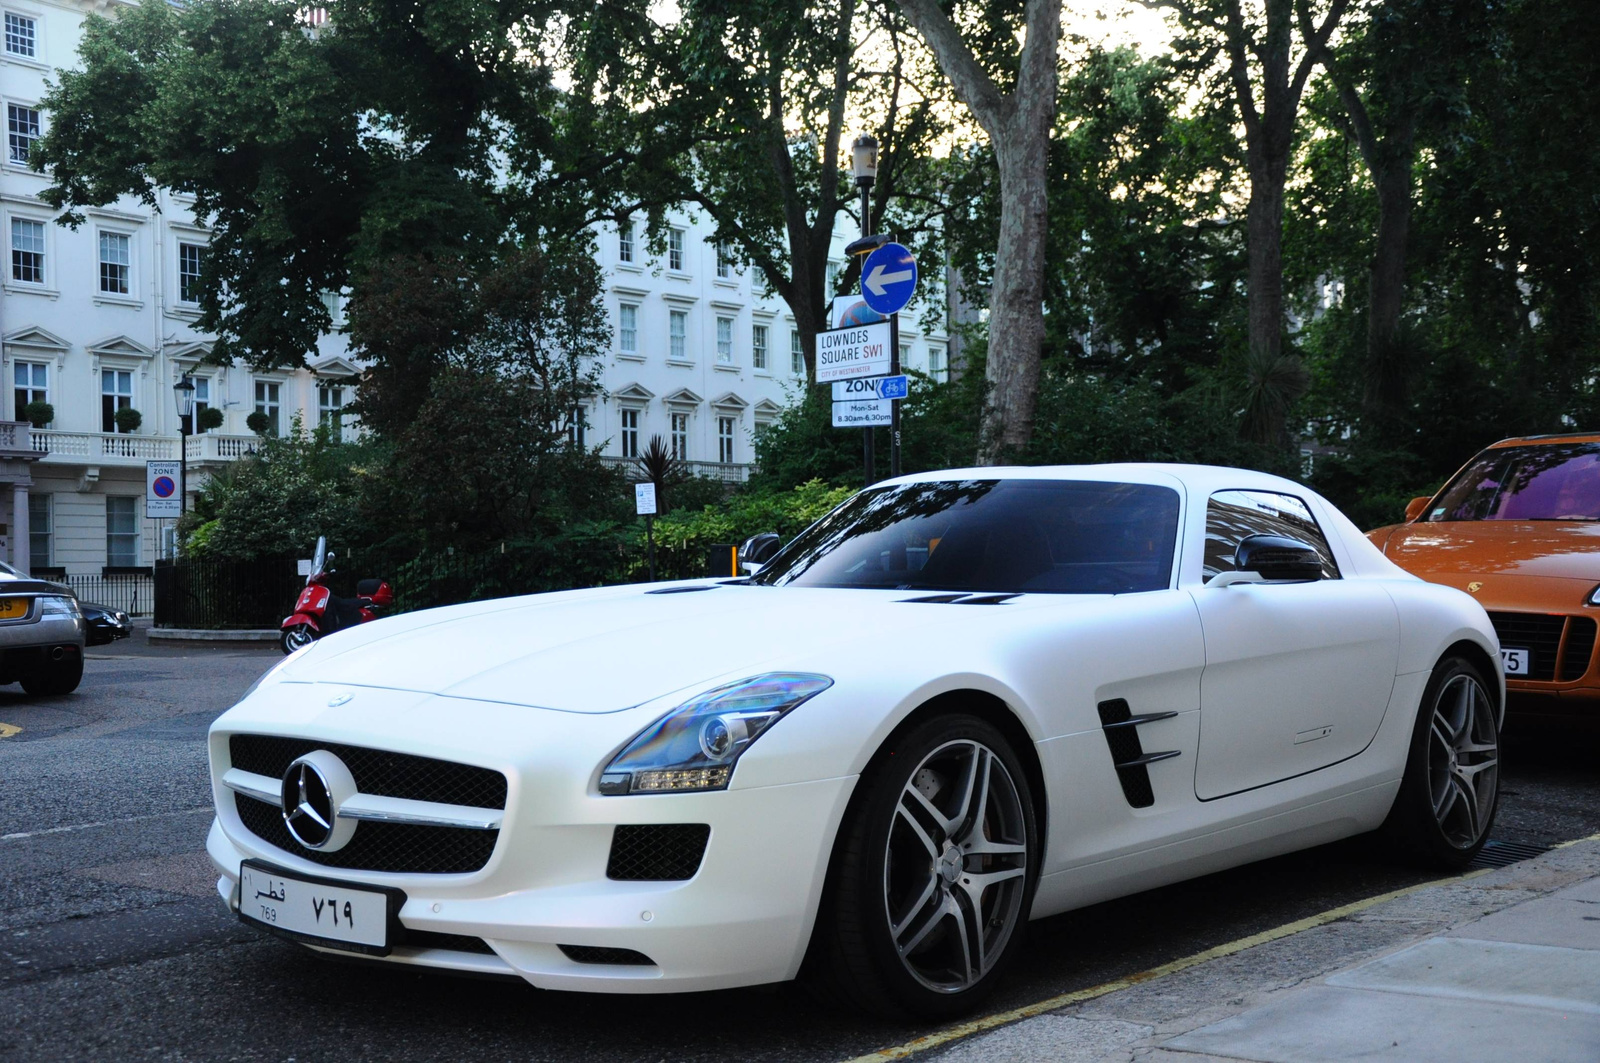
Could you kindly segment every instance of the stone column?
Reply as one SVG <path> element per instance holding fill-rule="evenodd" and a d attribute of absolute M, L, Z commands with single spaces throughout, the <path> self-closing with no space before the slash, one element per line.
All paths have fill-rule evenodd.
<path fill-rule="evenodd" d="M 30 534 L 28 500 L 29 494 L 28 490 L 29 484 L 20 482 L 13 485 L 12 554 L 12 565 L 25 574 L 30 571 Z"/>

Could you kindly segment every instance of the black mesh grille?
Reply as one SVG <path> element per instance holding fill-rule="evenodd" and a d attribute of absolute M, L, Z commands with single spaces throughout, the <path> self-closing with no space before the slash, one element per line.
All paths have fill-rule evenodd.
<path fill-rule="evenodd" d="M 484 954 L 493 954 L 493 950 L 483 939 L 473 936 L 414 930 L 407 928 L 400 944 L 411 947 L 437 949 L 460 952 Z"/>
<path fill-rule="evenodd" d="M 703 824 L 669 824 L 665 825 L 620 825 L 615 828 L 607 869 L 607 878 L 615 880 L 670 881 L 691 879 L 700 865 L 710 835 L 710 826 Z"/>
<path fill-rule="evenodd" d="M 1153 806 L 1154 798 L 1147 767 L 1143 765 L 1125 767 L 1119 766 L 1144 754 L 1136 727 L 1114 727 L 1108 725 L 1119 724 L 1131 719 L 1131 710 L 1126 699 L 1113 699 L 1099 703 L 1097 707 L 1113 762 L 1126 799 L 1131 807 L 1140 808 Z"/>
<path fill-rule="evenodd" d="M 396 873 L 429 874 L 471 873 L 486 865 L 498 838 L 499 831 L 451 827 L 431 827 L 370 821 L 360 823 L 349 843 L 337 851 L 325 852 L 303 848 L 289 833 L 278 806 L 235 794 L 236 809 L 246 829 L 269 845 L 321 865 L 346 869 Z"/>
<path fill-rule="evenodd" d="M 476 807 L 505 809 L 508 786 L 504 775 L 494 770 L 420 756 L 297 738 L 244 734 L 234 734 L 229 741 L 230 762 L 234 768 L 280 779 L 295 759 L 314 750 L 326 749 L 346 764 L 362 793 Z"/>
<path fill-rule="evenodd" d="M 1571 617 L 1568 622 L 1567 641 L 1560 668 L 1561 681 L 1574 681 L 1582 678 L 1588 670 L 1596 638 L 1596 621 L 1587 617 Z"/>
<path fill-rule="evenodd" d="M 647 956 L 634 950 L 623 948 L 571 945 L 562 944 L 557 947 L 570 959 L 578 963 L 591 964 L 640 966 L 653 966 L 655 962 Z"/>
<path fill-rule="evenodd" d="M 1521 648 L 1529 650 L 1530 658 L 1528 675 L 1512 677 L 1544 681 L 1552 681 L 1556 674 L 1556 660 L 1563 628 L 1566 618 L 1559 615 L 1508 613 L 1490 613 L 1489 616 L 1503 648 Z"/>

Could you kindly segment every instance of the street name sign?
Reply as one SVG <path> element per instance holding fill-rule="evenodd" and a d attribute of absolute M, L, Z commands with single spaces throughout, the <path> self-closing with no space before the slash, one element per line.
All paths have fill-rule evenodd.
<path fill-rule="evenodd" d="M 892 425 L 892 400 L 869 398 L 860 400 L 837 401 L 832 404 L 832 427 L 849 428 L 883 426 Z"/>
<path fill-rule="evenodd" d="M 865 325 L 822 331 L 817 334 L 816 382 L 821 383 L 865 377 L 885 376 L 891 369 L 890 324 L 885 321 Z"/>
<path fill-rule="evenodd" d="M 832 386 L 832 397 L 835 402 L 856 401 L 878 399 L 901 400 L 908 396 L 908 377 L 901 375 L 880 377 L 856 379 L 834 382 Z"/>
<path fill-rule="evenodd" d="M 152 460 L 147 462 L 147 483 L 146 516 L 152 518 L 174 518 L 182 515 L 182 499 L 180 491 L 181 461 Z"/>
<path fill-rule="evenodd" d="M 899 312 L 909 303 L 914 293 L 918 277 L 916 262 L 908 248 L 897 243 L 888 243 L 872 252 L 863 263 L 861 286 L 862 296 L 871 309 L 886 316 Z"/>
<path fill-rule="evenodd" d="M 636 515 L 652 515 L 657 512 L 656 485 L 652 482 L 643 482 L 635 485 Z"/>

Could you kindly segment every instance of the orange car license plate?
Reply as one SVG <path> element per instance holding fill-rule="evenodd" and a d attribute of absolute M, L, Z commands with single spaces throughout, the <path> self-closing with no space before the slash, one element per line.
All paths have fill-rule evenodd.
<path fill-rule="evenodd" d="M 27 615 L 30 599 L 24 598 L 0 598 L 0 620 L 8 620 L 19 619 Z"/>

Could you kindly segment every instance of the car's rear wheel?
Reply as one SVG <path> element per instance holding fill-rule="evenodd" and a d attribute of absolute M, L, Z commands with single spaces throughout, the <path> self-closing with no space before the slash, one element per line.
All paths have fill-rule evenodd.
<path fill-rule="evenodd" d="M 300 624 L 283 630 L 280 637 L 280 648 L 286 656 L 314 642 L 317 636 L 309 624 Z"/>
<path fill-rule="evenodd" d="M 1407 859 L 1456 870 L 1471 862 L 1488 839 L 1497 808 L 1500 753 L 1496 706 L 1481 666 L 1465 658 L 1451 655 L 1437 664 L 1423 698 L 1414 729 L 1402 786 L 1382 831 L 1393 848 Z"/>
<path fill-rule="evenodd" d="M 927 720 L 896 739 L 867 772 L 841 831 L 819 929 L 821 971 L 842 998 L 879 1013 L 945 1020 L 975 1007 L 990 991 L 1018 949 L 1037 877 L 1039 846 L 1033 798 L 1025 770 L 1006 736 L 986 721 L 969 715 L 943 715 Z"/>
<path fill-rule="evenodd" d="M 83 672 L 83 656 L 74 646 L 72 651 L 64 654 L 60 659 L 52 659 L 46 653 L 40 662 L 19 678 L 24 691 L 31 695 L 40 696 L 64 695 L 73 692 L 80 684 Z"/>

